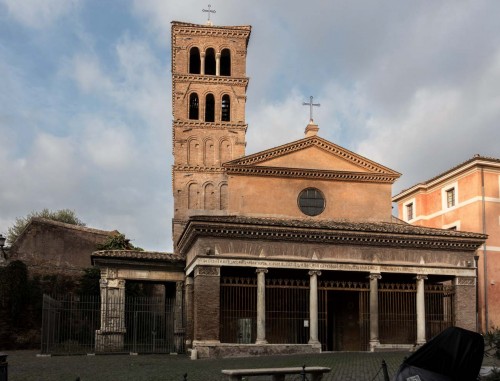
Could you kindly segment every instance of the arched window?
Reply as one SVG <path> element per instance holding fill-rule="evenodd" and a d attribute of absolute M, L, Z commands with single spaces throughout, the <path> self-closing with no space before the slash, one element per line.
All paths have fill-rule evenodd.
<path fill-rule="evenodd" d="M 220 209 L 222 210 L 226 210 L 228 207 L 228 188 L 227 184 L 222 184 L 220 187 Z"/>
<path fill-rule="evenodd" d="M 220 75 L 223 76 L 230 76 L 231 74 L 231 54 L 229 49 L 224 49 L 221 51 L 220 68 Z"/>
<path fill-rule="evenodd" d="M 200 164 L 201 160 L 200 159 L 200 151 L 201 151 L 199 142 L 195 139 L 193 139 L 189 141 L 188 150 L 188 164 L 191 165 L 196 165 Z"/>
<path fill-rule="evenodd" d="M 221 111 L 221 121 L 230 121 L 230 98 L 228 94 L 224 94 L 222 98 Z"/>
<path fill-rule="evenodd" d="M 207 94 L 205 102 L 205 122 L 214 122 L 215 120 L 215 99 L 213 94 Z"/>
<path fill-rule="evenodd" d="M 219 148 L 220 156 L 220 162 L 221 164 L 229 161 L 232 160 L 232 149 L 230 141 L 226 139 L 225 139 L 220 142 L 220 150 Z"/>
<path fill-rule="evenodd" d="M 193 46 L 190 50 L 189 63 L 189 73 L 194 74 L 200 74 L 200 62 L 201 64 L 200 56 L 200 52 L 198 48 Z"/>
<path fill-rule="evenodd" d="M 211 210 L 215 209 L 215 189 L 213 185 L 213 184 L 208 183 L 205 187 L 204 192 L 204 209 L 209 210 Z"/>
<path fill-rule="evenodd" d="M 200 209 L 199 206 L 199 189 L 198 184 L 194 183 L 191 183 L 188 188 L 188 209 Z"/>
<path fill-rule="evenodd" d="M 211 167 L 215 165 L 215 149 L 213 140 L 209 139 L 205 141 L 204 158 L 204 165 L 208 167 Z"/>
<path fill-rule="evenodd" d="M 206 50 L 205 63 L 205 74 L 208 75 L 215 75 L 216 73 L 216 63 L 215 52 L 213 48 L 209 48 Z"/>
<path fill-rule="evenodd" d="M 199 118 L 199 99 L 197 94 L 193 92 L 190 96 L 189 101 L 189 119 L 194 120 L 198 120 Z"/>

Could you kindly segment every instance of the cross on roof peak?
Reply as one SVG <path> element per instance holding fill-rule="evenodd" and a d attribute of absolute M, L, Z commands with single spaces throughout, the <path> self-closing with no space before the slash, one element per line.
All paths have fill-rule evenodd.
<path fill-rule="evenodd" d="M 202 11 L 208 13 L 208 19 L 206 24 L 209 25 L 213 25 L 212 20 L 211 22 L 210 18 L 211 13 L 214 13 L 215 15 L 216 11 L 214 10 L 210 10 L 211 6 L 212 5 L 208 4 L 208 9 L 202 9 Z"/>
<path fill-rule="evenodd" d="M 310 96 L 310 101 L 308 102 L 303 102 L 303 106 L 304 105 L 310 106 L 310 123 L 314 122 L 313 121 L 313 106 L 320 107 L 320 104 L 318 103 L 313 103 L 313 96 Z"/>

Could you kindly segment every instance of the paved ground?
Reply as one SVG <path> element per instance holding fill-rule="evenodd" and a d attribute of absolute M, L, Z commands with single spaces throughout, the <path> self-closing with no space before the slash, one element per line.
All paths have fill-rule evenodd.
<path fill-rule="evenodd" d="M 188 381 L 222 381 L 221 369 L 293 366 L 326 366 L 332 368 L 332 372 L 325 377 L 324 381 L 365 381 L 384 380 L 380 371 L 382 360 L 386 361 L 391 379 L 404 357 L 409 353 L 392 352 L 382 353 L 326 353 L 313 355 L 261 357 L 212 360 L 190 360 L 186 355 L 145 355 L 133 356 L 127 355 L 69 356 L 37 357 L 37 351 L 17 351 L 8 353 L 9 373 L 8 381 L 46 381 L 75 381 L 79 376 L 81 381 L 113 381 L 117 380 L 152 381 L 183 381 L 186 372 Z M 489 358 L 484 362 L 488 365 L 498 365 Z M 264 380 L 265 378 L 252 378 L 251 381 Z"/>

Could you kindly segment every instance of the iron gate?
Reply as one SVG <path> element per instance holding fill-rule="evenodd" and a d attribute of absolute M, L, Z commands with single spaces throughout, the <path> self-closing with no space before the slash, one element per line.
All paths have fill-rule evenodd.
<path fill-rule="evenodd" d="M 92 295 L 59 295 L 53 296 L 43 295 L 41 346 L 41 354 L 77 354 L 94 353 L 100 351 L 96 347 L 96 333 L 101 327 L 101 301 L 100 296 Z M 183 313 L 178 313 L 176 322 L 175 298 L 147 297 L 129 297 L 125 298 L 124 319 L 125 330 L 123 334 L 123 339 L 116 351 L 127 353 L 184 353 L 184 330 L 183 317 Z M 108 309 L 112 310 L 123 309 L 123 301 L 108 300 Z"/>

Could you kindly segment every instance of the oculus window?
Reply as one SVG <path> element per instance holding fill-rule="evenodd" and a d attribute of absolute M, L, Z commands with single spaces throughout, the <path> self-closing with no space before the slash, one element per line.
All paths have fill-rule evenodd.
<path fill-rule="evenodd" d="M 298 205 L 300 210 L 305 214 L 309 216 L 316 216 L 320 214 L 324 211 L 326 204 L 325 199 L 323 193 L 319 190 L 315 188 L 306 188 L 299 193 L 298 200 Z"/>

